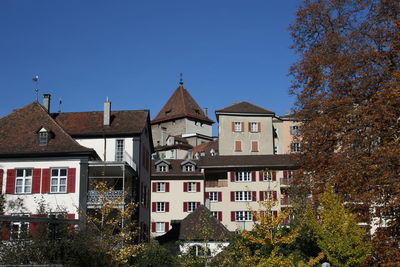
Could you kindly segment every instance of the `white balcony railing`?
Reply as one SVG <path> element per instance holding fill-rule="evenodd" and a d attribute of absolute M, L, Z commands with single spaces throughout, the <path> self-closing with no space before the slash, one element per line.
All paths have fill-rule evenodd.
<path fill-rule="evenodd" d="M 107 192 L 104 194 L 98 194 L 100 193 L 94 190 L 89 190 L 88 192 L 87 203 L 94 204 L 99 204 L 100 202 L 100 197 L 104 197 L 105 198 L 109 201 L 112 202 L 119 198 L 121 198 L 123 195 L 123 190 L 114 190 Z"/>

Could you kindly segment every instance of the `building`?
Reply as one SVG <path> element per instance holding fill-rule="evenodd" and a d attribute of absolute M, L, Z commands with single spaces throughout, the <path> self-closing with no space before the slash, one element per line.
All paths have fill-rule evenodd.
<path fill-rule="evenodd" d="M 145 239 L 149 235 L 150 209 L 150 156 L 154 151 L 152 142 L 149 110 L 111 111 L 111 103 L 107 100 L 104 104 L 104 111 L 96 112 L 50 113 L 50 95 L 44 95 L 43 106 L 35 102 L 13 112 L 0 119 L 0 188 L 6 202 L 4 214 L 18 216 L 36 216 L 43 205 L 50 215 L 59 215 L 80 220 L 80 214 L 88 212 L 98 204 L 98 197 L 93 190 L 94 183 L 99 180 L 106 181 L 113 190 L 109 198 L 118 197 L 127 192 L 127 201 L 134 201 L 140 204 L 135 217 L 141 227 L 141 238 Z M 29 226 L 15 221 L 10 228 L 16 233 Z"/>

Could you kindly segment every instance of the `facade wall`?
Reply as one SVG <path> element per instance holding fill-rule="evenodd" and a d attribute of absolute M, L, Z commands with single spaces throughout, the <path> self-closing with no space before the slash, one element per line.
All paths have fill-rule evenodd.
<path fill-rule="evenodd" d="M 202 123 L 194 120 L 188 119 L 185 120 L 186 124 L 186 131 L 185 133 L 189 134 L 193 134 L 195 133 L 207 136 L 212 136 L 212 126 L 208 124 Z"/>
<path fill-rule="evenodd" d="M 294 121 L 288 120 L 284 120 L 282 124 L 282 149 L 284 154 L 290 154 L 291 152 L 291 145 L 294 140 L 295 135 L 292 134 L 290 130 L 290 127 L 295 126 L 299 127 L 299 123 Z"/>
<path fill-rule="evenodd" d="M 250 155 L 273 154 L 273 138 L 272 117 L 244 116 L 235 116 L 219 115 L 219 155 Z M 249 131 L 249 123 L 254 122 L 260 123 L 258 132 L 253 132 Z M 236 122 L 241 122 L 242 124 L 241 131 L 236 131 L 231 128 L 233 128 L 232 123 Z M 257 147 L 256 151 L 253 151 L 252 142 L 257 142 Z M 237 141 L 241 142 L 240 149 L 237 149 L 236 144 Z"/>
<path fill-rule="evenodd" d="M 176 119 L 178 120 L 158 123 L 151 126 L 152 130 L 153 143 L 155 147 L 165 145 L 166 139 L 169 135 L 176 136 L 176 135 L 180 135 L 187 132 L 186 125 L 186 120 L 188 119 Z M 165 128 L 165 134 L 163 134 L 163 128 Z M 163 136 L 164 140 L 161 140 Z"/>
<path fill-rule="evenodd" d="M 75 214 L 75 218 L 78 218 L 80 204 L 79 200 L 80 196 L 80 187 L 81 160 L 73 159 L 32 160 L 28 160 L 18 159 L 18 160 L 3 162 L 5 161 L 0 162 L 0 169 L 4 170 L 3 177 L 3 183 L 1 191 L 4 195 L 6 203 L 5 208 L 5 215 L 11 215 L 15 213 L 22 213 L 37 214 L 41 203 L 43 204 L 47 212 L 64 212 L 70 214 Z M 13 194 L 6 193 L 7 183 L 7 169 L 40 169 L 39 193 L 24 193 L 16 194 L 14 190 Z M 67 168 L 69 173 L 71 168 L 75 170 L 75 175 L 73 192 L 59 193 L 55 193 L 43 192 L 44 188 L 44 170 L 51 168 Z M 70 180 L 67 178 L 67 188 Z"/>

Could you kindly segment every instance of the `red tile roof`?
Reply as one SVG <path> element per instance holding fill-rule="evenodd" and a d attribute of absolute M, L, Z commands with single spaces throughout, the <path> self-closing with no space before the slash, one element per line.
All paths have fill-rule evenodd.
<path fill-rule="evenodd" d="M 212 141 L 201 144 L 193 148 L 192 152 L 193 152 L 194 155 L 195 153 L 203 151 L 208 155 L 210 154 L 211 149 L 214 149 L 215 152 L 218 152 L 218 140 L 214 140 L 216 141 Z"/>
<path fill-rule="evenodd" d="M 181 84 L 174 92 L 167 102 L 160 111 L 157 115 L 151 122 L 153 124 L 172 120 L 187 117 L 202 121 L 202 122 L 211 124 L 215 122 L 207 117 L 203 111 L 189 93 Z"/>
<path fill-rule="evenodd" d="M 0 135 L 1 139 L 0 144 L 0 157 L 8 157 L 26 155 L 36 155 L 68 153 L 91 154 L 96 155 L 95 151 L 80 145 L 57 124 L 40 104 L 34 102 L 20 109 L 16 109 L 10 114 L 0 119 Z M 39 145 L 39 136 L 38 132 L 43 128 L 49 132 L 50 137 L 47 145 Z"/>
<path fill-rule="evenodd" d="M 58 124 L 64 128 L 66 132 L 72 136 L 102 136 L 123 135 L 140 134 L 144 129 L 149 118 L 149 110 L 130 110 L 126 111 L 111 111 L 111 126 L 103 126 L 103 112 L 84 112 L 62 113 L 53 113 L 52 116 Z"/>
<path fill-rule="evenodd" d="M 237 113 L 266 114 L 274 115 L 276 113 L 253 104 L 246 101 L 244 101 L 239 103 L 235 103 L 230 106 L 226 107 L 222 109 L 216 110 L 216 114 L 221 113 Z"/>
<path fill-rule="evenodd" d="M 271 168 L 275 169 L 284 168 L 295 168 L 297 167 L 295 162 L 291 155 L 282 155 L 247 155 L 225 156 L 210 156 L 200 157 L 198 165 L 201 168 L 209 169 L 222 168 L 232 169 L 239 168 Z"/>

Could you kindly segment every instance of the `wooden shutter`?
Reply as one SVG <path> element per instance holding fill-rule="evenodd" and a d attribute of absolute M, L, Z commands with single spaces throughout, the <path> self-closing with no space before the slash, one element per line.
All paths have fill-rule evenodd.
<path fill-rule="evenodd" d="M 254 211 L 252 213 L 252 219 L 253 221 L 257 221 L 257 213 L 258 212 Z"/>
<path fill-rule="evenodd" d="M 170 208 L 170 203 L 169 202 L 165 202 L 165 212 L 169 212 Z"/>
<path fill-rule="evenodd" d="M 251 174 L 252 181 L 255 182 L 256 180 L 256 171 L 252 171 Z"/>
<path fill-rule="evenodd" d="M 288 178 L 288 172 L 289 171 L 285 170 L 283 172 L 283 178 Z"/>
<path fill-rule="evenodd" d="M 197 208 L 198 207 L 199 207 L 201 203 L 200 202 L 196 202 L 196 210 Z"/>
<path fill-rule="evenodd" d="M 235 130 L 235 122 L 232 122 L 231 126 L 232 124 L 232 132 L 236 131 Z"/>
<path fill-rule="evenodd" d="M 251 132 L 251 122 L 249 122 L 248 125 L 248 131 Z"/>
<path fill-rule="evenodd" d="M 252 151 L 253 152 L 258 152 L 258 142 L 256 141 L 252 141 L 251 143 L 252 149 L 251 147 Z"/>
<path fill-rule="evenodd" d="M 272 210 L 273 216 L 275 219 L 278 215 L 278 211 L 274 210 L 273 212 Z"/>
<path fill-rule="evenodd" d="M 156 223 L 154 222 L 151 223 L 152 227 L 151 225 L 151 230 L 152 232 L 156 232 Z"/>
<path fill-rule="evenodd" d="M 260 191 L 259 194 L 259 199 L 260 201 L 264 201 L 265 200 L 264 197 L 265 193 L 264 195 L 264 191 Z"/>
<path fill-rule="evenodd" d="M 42 172 L 42 193 L 49 193 L 50 189 L 50 170 L 49 168 L 47 169 L 43 169 Z"/>
<path fill-rule="evenodd" d="M 241 132 L 245 131 L 244 130 L 244 122 L 241 122 Z"/>
<path fill-rule="evenodd" d="M 168 232 L 169 230 L 169 222 L 165 222 L 165 232 Z"/>
<path fill-rule="evenodd" d="M 236 215 L 235 212 L 236 211 L 231 211 L 231 221 L 235 221 L 236 220 L 236 216 L 234 215 Z"/>
<path fill-rule="evenodd" d="M 276 201 L 277 199 L 277 191 L 273 191 L 273 201 Z"/>
<path fill-rule="evenodd" d="M 256 194 L 257 196 L 256 191 L 252 191 L 252 201 L 257 201 L 257 197 Z"/>
<path fill-rule="evenodd" d="M 235 192 L 233 191 L 230 192 L 231 200 L 232 202 L 235 201 Z"/>
<path fill-rule="evenodd" d="M 0 169 L 0 194 L 2 194 L 3 179 L 3 175 L 4 171 L 3 169 Z"/>
<path fill-rule="evenodd" d="M 258 122 L 258 132 L 261 132 L 261 124 L 262 123 Z"/>
<path fill-rule="evenodd" d="M 1 240 L 9 240 L 10 238 L 10 222 L 0 222 L 2 223 L 1 227 L 2 231 L 0 231 L 1 233 Z"/>
<path fill-rule="evenodd" d="M 156 212 L 156 202 L 152 202 L 152 212 Z"/>
<path fill-rule="evenodd" d="M 218 211 L 217 215 L 217 219 L 220 221 L 222 221 L 222 211 Z"/>
<path fill-rule="evenodd" d="M 187 182 L 184 182 L 183 184 L 184 190 L 183 188 L 184 192 L 188 192 L 188 186 Z"/>
<path fill-rule="evenodd" d="M 259 171 L 259 181 L 264 181 L 264 172 L 263 171 Z"/>
<path fill-rule="evenodd" d="M 170 184 L 171 183 L 167 182 L 165 184 L 165 190 L 166 192 L 170 192 Z"/>
<path fill-rule="evenodd" d="M 33 169 L 32 174 L 32 192 L 33 194 L 38 193 L 40 193 L 41 174 L 41 169 Z"/>
<path fill-rule="evenodd" d="M 222 200 L 222 192 L 218 192 L 217 195 L 218 195 L 217 198 L 218 196 L 218 201 L 221 202 Z"/>
<path fill-rule="evenodd" d="M 68 168 L 67 181 L 67 192 L 69 193 L 73 193 L 75 192 L 76 176 L 76 168 Z"/>
<path fill-rule="evenodd" d="M 200 192 L 201 191 L 201 187 L 200 182 L 196 182 L 196 192 Z"/>
<path fill-rule="evenodd" d="M 183 211 L 186 212 L 187 212 L 188 208 L 188 204 L 189 203 L 185 202 L 183 204 Z"/>
<path fill-rule="evenodd" d="M 157 184 L 158 183 L 154 182 L 152 184 L 152 192 L 156 192 L 157 190 Z"/>
<path fill-rule="evenodd" d="M 276 171 L 272 171 L 272 181 L 276 181 Z"/>
<path fill-rule="evenodd" d="M 75 219 L 75 214 L 67 214 L 67 218 L 70 219 Z"/>
<path fill-rule="evenodd" d="M 235 182 L 236 176 L 236 172 L 230 172 L 231 180 L 231 182 Z"/>
<path fill-rule="evenodd" d="M 206 199 L 209 199 L 209 192 L 205 192 L 204 194 Z"/>
<path fill-rule="evenodd" d="M 8 169 L 7 172 L 6 192 L 6 194 L 14 194 L 15 186 L 15 180 L 16 170 L 14 169 Z"/>
<path fill-rule="evenodd" d="M 235 151 L 241 151 L 241 141 L 235 141 Z"/>

